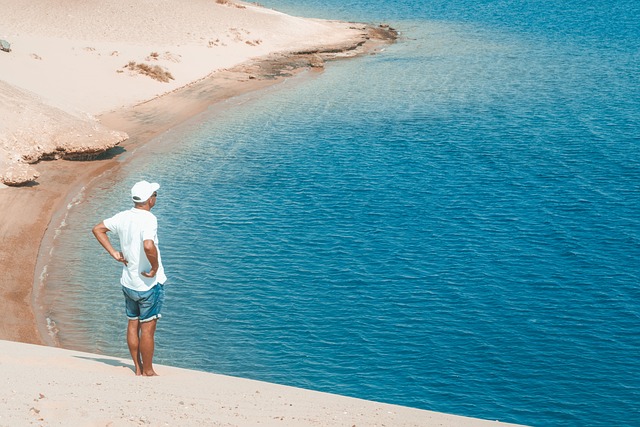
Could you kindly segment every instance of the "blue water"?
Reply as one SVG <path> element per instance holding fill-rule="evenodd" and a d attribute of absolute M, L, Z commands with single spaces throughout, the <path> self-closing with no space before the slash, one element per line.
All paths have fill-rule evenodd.
<path fill-rule="evenodd" d="M 640 8 L 638 1 L 453 1 L 274 0 L 261 3 L 292 14 L 357 21 L 388 22 L 403 33 L 400 41 L 379 54 L 330 64 L 322 74 L 309 73 L 259 94 L 234 99 L 183 126 L 165 134 L 77 200 L 58 238 L 47 284 L 50 316 L 64 345 L 128 358 L 121 294 L 116 284 L 119 268 L 90 236 L 90 226 L 128 206 L 127 189 L 141 177 L 162 183 L 155 212 L 159 218 L 161 246 L 169 279 L 165 316 L 159 325 L 156 361 L 164 363 L 462 415 L 540 426 L 640 426 Z"/>

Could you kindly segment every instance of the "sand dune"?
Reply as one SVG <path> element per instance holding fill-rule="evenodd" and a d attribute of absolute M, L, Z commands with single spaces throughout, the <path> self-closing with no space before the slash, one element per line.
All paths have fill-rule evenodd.
<path fill-rule="evenodd" d="M 70 146 L 60 141 L 68 141 L 79 135 L 85 139 L 85 152 L 98 151 L 104 134 L 103 150 L 112 147 L 114 136 L 121 141 L 127 136 L 95 131 L 78 133 L 78 128 L 99 128 L 93 116 L 120 108 L 128 107 L 172 91 L 221 70 L 233 67 L 255 58 L 330 45 L 349 44 L 363 34 L 363 25 L 299 18 L 290 16 L 252 4 L 198 0 L 179 2 L 166 0 L 118 2 L 57 0 L 35 0 L 27 2 L 0 0 L 0 38 L 11 43 L 11 52 L 0 52 L 0 88 L 5 96 L 0 98 L 0 182 L 14 186 L 34 181 L 38 175 L 37 168 L 25 165 L 47 157 L 54 150 L 62 153 Z M 26 107 L 16 110 L 16 103 Z M 9 93 L 9 86 L 16 87 Z"/>
<path fill-rule="evenodd" d="M 132 363 L 128 360 L 42 346 L 0 341 L 0 380 L 4 385 L 3 397 L 0 401 L 0 425 L 91 426 L 263 426 L 397 426 L 504 426 L 508 424 L 455 416 L 362 400 L 267 383 L 171 367 L 155 365 L 160 377 L 137 377 L 133 375 Z"/>

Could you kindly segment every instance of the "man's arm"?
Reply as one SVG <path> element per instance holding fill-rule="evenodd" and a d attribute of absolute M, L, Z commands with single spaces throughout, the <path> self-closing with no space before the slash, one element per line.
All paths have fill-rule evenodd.
<path fill-rule="evenodd" d="M 141 275 L 150 278 L 155 276 L 157 272 L 159 266 L 158 259 L 158 254 L 157 249 L 153 240 L 144 240 L 143 243 L 144 251 L 151 265 L 151 268 L 149 272 L 141 272 Z"/>
<path fill-rule="evenodd" d="M 116 261 L 121 262 L 127 265 L 127 261 L 124 257 L 123 253 L 114 249 L 111 243 L 107 234 L 109 230 L 104 224 L 103 222 L 102 222 L 93 227 L 92 231 L 94 235 L 98 241 Z"/>

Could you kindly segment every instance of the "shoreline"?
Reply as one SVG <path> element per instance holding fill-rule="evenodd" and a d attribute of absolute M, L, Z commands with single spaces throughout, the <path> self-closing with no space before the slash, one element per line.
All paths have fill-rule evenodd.
<path fill-rule="evenodd" d="M 340 44 L 324 46 L 296 52 L 271 54 L 266 57 L 250 60 L 233 68 L 214 72 L 204 78 L 162 95 L 127 108 L 110 111 L 98 116 L 100 123 L 108 128 L 126 132 L 129 136 L 128 140 L 109 150 L 95 160 L 67 161 L 64 167 L 59 167 L 60 161 L 52 161 L 37 167 L 44 172 L 39 184 L 31 188 L 37 188 L 41 185 L 51 187 L 55 181 L 56 199 L 48 211 L 49 220 L 41 235 L 40 243 L 34 264 L 31 299 L 32 312 L 37 336 L 23 342 L 60 347 L 59 341 L 50 328 L 55 328 L 46 315 L 46 306 L 42 300 L 50 258 L 57 233 L 75 199 L 99 183 L 100 177 L 113 173 L 133 159 L 138 148 L 145 147 L 157 137 L 225 101 L 274 86 L 302 72 L 322 72 L 324 62 L 375 53 L 383 47 L 395 41 L 397 37 L 395 30 L 385 27 L 367 26 L 361 38 L 353 39 Z M 0 326 L 0 339 L 11 339 L 3 336 Z"/>
<path fill-rule="evenodd" d="M 44 325 L 38 323 L 44 319 L 37 317 L 38 294 L 42 285 L 41 275 L 46 275 L 46 263 L 41 260 L 53 239 L 47 236 L 57 226 L 51 223 L 56 213 L 61 220 L 67 205 L 82 188 L 102 174 L 118 165 L 123 152 L 130 153 L 156 136 L 204 111 L 210 106 L 235 96 L 268 87 L 301 70 L 315 67 L 320 69 L 325 60 L 346 58 L 369 53 L 395 39 L 393 30 L 359 24 L 373 32 L 373 38 L 366 32 L 360 32 L 360 36 L 335 45 L 320 46 L 289 53 L 277 53 L 244 62 L 234 67 L 216 71 L 201 79 L 159 96 L 127 108 L 113 110 L 98 116 L 101 124 L 109 128 L 128 132 L 130 136 L 128 140 L 93 160 L 42 160 L 37 165 L 40 175 L 37 181 L 21 187 L 0 186 L 0 236 L 3 242 L 0 252 L 2 275 L 0 279 L 0 294 L 4 315 L 0 320 L 0 339 L 43 345 L 47 340 L 42 335 Z M 381 31 L 389 36 L 381 36 Z"/>
<path fill-rule="evenodd" d="M 0 280 L 0 305 L 5 314 L 0 320 L 0 375 L 12 389 L 0 409 L 1 422 L 19 423 L 32 422 L 125 425 L 137 424 L 170 425 L 193 423 L 236 425 L 276 424 L 285 426 L 312 425 L 371 425 L 381 423 L 400 426 L 438 425 L 465 426 L 511 425 L 497 422 L 446 414 L 197 371 L 165 366 L 150 390 L 146 380 L 132 376 L 129 360 L 60 348 L 49 334 L 41 298 L 47 276 L 48 262 L 55 238 L 71 205 L 85 192 L 91 191 L 105 174 L 114 173 L 136 156 L 137 149 L 148 145 L 154 138 L 226 100 L 275 85 L 288 77 L 309 69 L 321 69 L 324 62 L 373 53 L 397 37 L 391 28 L 356 24 L 368 32 L 343 43 L 274 54 L 221 70 L 169 92 L 127 108 L 112 110 L 97 116 L 104 127 L 128 133 L 130 139 L 93 160 L 42 160 L 37 165 L 41 175 L 38 181 L 22 187 L 0 187 L 0 236 L 3 242 L 0 252 L 4 274 Z M 149 396 L 153 407 L 141 410 L 138 403 L 141 392 Z"/>
<path fill-rule="evenodd" d="M 42 344 L 44 340 L 34 309 L 38 308 L 38 293 L 46 276 L 46 264 L 37 259 L 48 250 L 46 232 L 57 225 L 51 222 L 80 189 L 98 176 L 121 162 L 122 154 L 135 151 L 137 146 L 220 100 L 270 84 L 274 77 L 284 77 L 296 68 L 321 67 L 325 59 L 353 56 L 363 51 L 365 42 L 374 39 L 386 42 L 383 30 L 364 24 L 295 17 L 253 4 L 231 1 L 194 0 L 186 5 L 164 0 L 154 2 L 135 1 L 124 11 L 117 5 L 92 0 L 78 4 L 64 0 L 53 5 L 45 0 L 35 0 L 27 7 L 14 0 L 0 0 L 7 21 L 2 25 L 0 39 L 11 41 L 11 49 L 0 52 L 0 66 L 4 69 L 0 85 L 0 111 L 5 119 L 0 124 L 0 271 L 0 339 Z M 140 63 L 170 74 L 175 78 L 167 83 L 139 73 L 129 67 Z M 260 69 L 256 64 L 272 64 L 271 68 Z M 392 40 L 396 35 L 387 28 L 386 32 Z M 209 92 L 201 89 L 209 83 Z"/>
<path fill-rule="evenodd" d="M 0 423 L 19 424 L 30 423 L 96 425 L 182 425 L 186 424 L 223 425 L 375 425 L 417 426 L 422 425 L 472 426 L 507 425 L 502 423 L 411 408 L 163 365 L 151 388 L 146 379 L 134 376 L 128 359 L 61 348 L 50 334 L 42 299 L 55 240 L 70 209 L 106 177 L 117 172 L 159 136 L 224 101 L 270 87 L 305 70 L 323 69 L 325 61 L 371 54 L 397 39 L 397 32 L 387 26 L 288 17 L 277 12 L 259 9 L 261 27 L 255 28 L 256 16 L 246 18 L 239 27 L 229 27 L 226 33 L 183 33 L 184 25 L 167 26 L 155 19 L 140 27 L 135 15 L 171 20 L 174 14 L 162 8 L 173 4 L 167 0 L 152 4 L 163 12 L 150 15 L 142 3 L 128 16 L 112 5 L 93 2 L 74 6 L 74 15 L 63 7 L 52 9 L 42 0 L 23 10 L 14 0 L 0 0 L 17 23 L 8 33 L 16 39 L 16 55 L 0 57 L 8 65 L 5 85 L 13 92 L 0 100 L 5 113 L 22 113 L 20 126 L 1 128 L 0 166 L 37 164 L 37 171 L 29 165 L 26 174 L 0 184 L 0 305 L 0 376 L 10 388 L 0 407 Z M 192 63 L 215 71 L 201 78 L 194 70 L 161 94 L 156 83 L 138 80 L 129 72 L 107 67 L 121 66 L 119 48 L 128 55 L 142 54 L 152 61 L 160 55 L 155 51 L 167 37 L 174 40 L 176 50 L 161 53 L 164 63 L 183 71 Z M 208 23 L 197 11 L 223 8 L 231 20 L 216 22 L 221 25 L 234 25 L 245 9 L 261 7 L 230 2 L 197 0 L 186 18 Z M 41 146 L 42 136 L 55 140 L 61 130 L 38 126 L 60 122 L 61 116 L 74 126 L 69 144 Z M 228 69 L 213 60 L 189 62 L 213 46 L 227 53 Z M 38 74 L 23 73 L 34 65 L 59 84 L 49 85 Z M 34 105 L 43 107 L 40 116 L 25 114 Z M 78 76 L 91 76 L 83 82 L 67 72 L 71 67 Z M 23 143 L 22 150 L 8 151 L 12 144 Z M 144 394 L 150 404 L 140 407 L 140 396 Z M 86 119 L 98 111 L 96 124 Z M 243 51 L 234 57 L 231 53 L 235 48 Z M 164 32 L 170 29 L 175 32 L 170 38 Z M 93 145 L 79 145 L 90 138 Z M 286 36 L 276 33 L 286 28 Z"/>
<path fill-rule="evenodd" d="M 13 207 L 27 209 L 27 205 L 42 196 L 37 226 L 30 229 L 35 238 L 41 229 L 41 238 L 38 242 L 32 279 L 31 305 L 34 324 L 33 329 L 23 322 L 21 339 L 8 339 L 2 335 L 7 331 L 0 326 L 0 377 L 15 385 L 5 407 L 0 404 L 2 421 L 22 422 L 26 419 L 41 422 L 57 421 L 112 425 L 128 425 L 132 422 L 155 425 L 171 425 L 183 422 L 240 426 L 274 422 L 281 426 L 320 425 L 331 426 L 384 424 L 398 426 L 444 426 L 455 427 L 516 426 L 502 422 L 442 413 L 254 380 L 174 367 L 160 364 L 161 376 L 153 378 L 154 386 L 150 393 L 145 378 L 132 376 L 133 365 L 128 359 L 64 348 L 50 332 L 48 321 L 40 298 L 46 283 L 48 264 L 57 236 L 69 210 L 107 174 L 113 174 L 134 159 L 138 148 L 148 148 L 156 137 L 231 99 L 248 94 L 257 94 L 303 72 L 316 72 L 309 64 L 309 55 L 325 55 L 324 61 L 375 53 L 390 40 L 368 39 L 351 45 L 346 56 L 334 47 L 327 48 L 328 52 L 300 52 L 249 61 L 231 69 L 220 71 L 169 93 L 122 110 L 114 110 L 98 117 L 107 127 L 127 131 L 129 140 L 95 160 L 65 161 L 50 161 L 38 166 L 43 172 L 40 182 L 26 188 L 0 188 L 0 208 L 7 189 L 16 197 Z M 149 393 L 158 406 L 157 410 L 141 410 L 135 400 L 141 392 Z M 26 368 L 35 379 L 28 381 L 11 379 Z M 82 387 L 94 397 L 90 401 L 82 397 Z M 28 190 L 28 196 L 17 197 L 17 192 Z M 35 329 L 36 336 L 24 331 Z M 127 391 L 122 395 L 123 384 Z"/>

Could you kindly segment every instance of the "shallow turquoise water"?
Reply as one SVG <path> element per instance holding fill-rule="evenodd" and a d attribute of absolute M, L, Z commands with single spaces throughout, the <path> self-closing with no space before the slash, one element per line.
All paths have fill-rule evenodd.
<path fill-rule="evenodd" d="M 597 2 L 409 2 L 272 1 L 265 5 L 300 15 L 391 23 L 402 32 L 403 40 L 379 54 L 331 64 L 323 74 L 302 76 L 259 95 L 236 99 L 159 138 L 116 175 L 105 177 L 98 190 L 81 196 L 60 230 L 53 265 L 69 266 L 63 270 L 51 268 L 47 284 L 51 318 L 61 330 L 58 337 L 66 345 L 127 357 L 117 268 L 92 238 L 89 227 L 127 205 L 127 189 L 141 177 L 162 183 L 157 209 L 163 254 L 169 276 L 168 303 L 158 333 L 158 362 L 229 374 L 445 412 L 533 425 L 628 426 L 640 424 L 640 364 L 637 357 L 640 346 L 640 147 L 639 5 L 631 1 Z"/>

